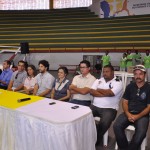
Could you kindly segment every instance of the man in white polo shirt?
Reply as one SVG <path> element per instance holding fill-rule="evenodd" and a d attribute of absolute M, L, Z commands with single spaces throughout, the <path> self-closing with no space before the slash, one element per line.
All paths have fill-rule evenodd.
<path fill-rule="evenodd" d="M 123 86 L 121 81 L 114 76 L 114 70 L 113 66 L 109 65 L 105 65 L 103 69 L 103 77 L 99 79 L 96 80 L 92 86 L 91 89 L 90 93 L 94 96 L 94 100 L 92 106 L 91 104 L 92 113 L 93 111 L 93 116 L 95 117 L 97 116 L 101 118 L 99 123 L 97 125 L 97 141 L 96 145 L 99 145 L 103 139 L 103 136 L 105 133 L 109 128 L 113 120 L 115 119 L 119 105 L 119 103 L 123 90 Z"/>
<path fill-rule="evenodd" d="M 93 97 L 94 96 L 90 95 L 90 89 L 92 85 L 96 79 L 93 75 L 90 74 L 90 62 L 86 60 L 82 60 L 84 61 L 81 61 L 79 65 L 80 69 L 81 75 L 76 75 L 73 79 L 72 83 L 69 88 L 72 95 L 72 99 L 70 101 L 71 103 L 78 104 L 86 106 L 90 106 L 91 104 L 92 99 L 93 101 Z"/>

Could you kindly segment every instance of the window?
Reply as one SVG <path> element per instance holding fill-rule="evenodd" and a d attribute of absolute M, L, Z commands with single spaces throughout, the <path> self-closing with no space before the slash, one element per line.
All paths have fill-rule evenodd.
<path fill-rule="evenodd" d="M 49 5 L 50 1 L 51 0 L 0 0 L 0 10 L 26 10 L 43 9 L 49 9 L 50 3 Z M 92 0 L 53 0 L 54 9 L 61 8 L 65 8 L 82 7 L 87 7 L 91 5 L 92 4 Z"/>
<path fill-rule="evenodd" d="M 0 0 L 0 10 L 25 10 L 40 9 L 49 9 L 49 0 Z"/>
<path fill-rule="evenodd" d="M 54 7 L 55 9 L 60 8 L 66 8 L 81 7 L 87 7 L 91 5 L 92 4 L 92 0 L 54 0 Z"/>

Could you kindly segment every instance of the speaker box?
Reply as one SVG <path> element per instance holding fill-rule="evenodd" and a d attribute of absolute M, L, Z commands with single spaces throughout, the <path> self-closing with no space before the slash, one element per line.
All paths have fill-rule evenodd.
<path fill-rule="evenodd" d="M 28 42 L 22 42 L 21 44 L 20 42 L 21 50 L 21 54 L 25 54 L 29 53 L 29 46 Z"/>

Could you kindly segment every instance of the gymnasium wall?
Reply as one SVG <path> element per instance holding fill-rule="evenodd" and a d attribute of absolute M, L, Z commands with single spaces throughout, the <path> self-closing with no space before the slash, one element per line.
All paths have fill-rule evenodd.
<path fill-rule="evenodd" d="M 104 53 L 40 53 L 40 55 L 36 53 L 30 53 L 27 57 L 27 62 L 30 64 L 34 64 L 38 69 L 38 62 L 43 59 L 47 60 L 50 64 L 50 70 L 57 70 L 60 64 L 63 65 L 77 65 L 83 60 L 83 56 L 86 55 L 90 56 L 99 55 L 104 55 Z M 122 56 L 122 53 L 111 53 L 109 54 L 111 58 L 111 62 L 113 66 L 119 66 L 119 63 Z M 10 54 L 0 54 L 0 64 L 5 60 L 9 58 L 12 55 Z M 24 54 L 18 54 L 15 58 L 14 61 L 16 66 L 18 61 L 24 58 Z M 145 54 L 145 53 L 140 53 L 142 54 L 142 58 Z M 94 61 L 91 61 L 91 65 L 93 65 L 92 62 Z M 74 67 L 69 67 L 72 68 L 76 68 Z"/>

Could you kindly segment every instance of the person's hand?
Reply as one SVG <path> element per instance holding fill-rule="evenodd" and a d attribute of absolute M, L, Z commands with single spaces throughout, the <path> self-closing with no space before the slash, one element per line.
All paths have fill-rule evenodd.
<path fill-rule="evenodd" d="M 134 122 L 139 119 L 139 115 L 137 113 L 136 115 L 132 115 L 132 117 L 134 121 Z"/>
<path fill-rule="evenodd" d="M 139 115 L 137 113 L 136 115 L 132 114 L 129 113 L 128 115 L 128 119 L 129 121 L 134 123 L 135 121 L 139 119 Z"/>
<path fill-rule="evenodd" d="M 27 93 L 25 94 L 30 94 L 30 91 L 28 90 L 24 91 Z"/>
<path fill-rule="evenodd" d="M 127 112 L 129 113 L 126 113 L 127 117 L 130 122 L 134 122 L 134 119 L 131 113 Z"/>
<path fill-rule="evenodd" d="M 69 90 L 74 90 L 74 88 L 78 87 L 74 85 L 70 85 L 69 88 Z"/>
<path fill-rule="evenodd" d="M 29 88 L 28 90 L 29 92 L 33 92 L 34 89 L 33 88 Z"/>
<path fill-rule="evenodd" d="M 130 117 L 129 116 L 128 120 L 133 123 L 134 123 L 134 118 Z"/>

